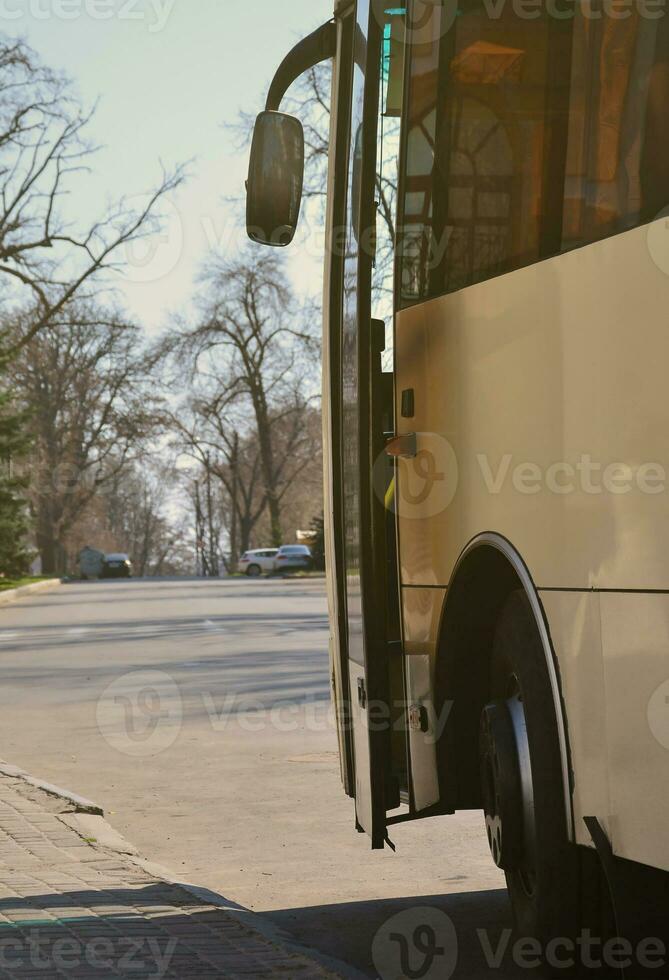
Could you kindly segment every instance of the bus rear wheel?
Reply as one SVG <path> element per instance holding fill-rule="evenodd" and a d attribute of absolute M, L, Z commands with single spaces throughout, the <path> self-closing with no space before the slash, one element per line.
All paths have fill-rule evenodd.
<path fill-rule="evenodd" d="M 564 976 L 569 956 L 564 950 L 574 948 L 574 967 L 566 973 L 579 974 L 578 939 L 586 929 L 604 941 L 610 936 L 612 918 L 605 881 L 595 854 L 571 843 L 568 838 L 565 796 L 557 718 L 543 646 L 528 598 L 522 590 L 511 594 L 504 607 L 495 633 L 490 680 L 491 699 L 481 713 L 480 762 L 486 828 L 493 859 L 505 873 L 518 936 L 539 941 L 547 967 L 552 967 L 550 949 L 558 950 L 562 959 L 557 972 Z"/>

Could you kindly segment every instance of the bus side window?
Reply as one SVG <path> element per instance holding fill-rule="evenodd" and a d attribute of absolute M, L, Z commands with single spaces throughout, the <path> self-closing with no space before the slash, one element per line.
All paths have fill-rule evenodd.
<path fill-rule="evenodd" d="M 659 19 L 643 18 L 637 9 L 621 20 L 602 11 L 599 19 L 591 17 L 592 3 L 575 2 L 571 20 L 557 24 L 546 15 L 529 20 L 518 17 L 512 5 L 506 5 L 498 19 L 488 19 L 480 6 L 463 0 L 460 15 L 444 27 L 445 7 L 435 7 L 426 35 L 410 52 L 404 183 L 401 225 L 401 297 L 403 305 L 440 295 L 622 232 L 654 219 L 669 202 L 669 19 L 665 10 Z"/>
<path fill-rule="evenodd" d="M 637 11 L 624 21 L 605 17 L 596 21 L 586 19 L 578 6 L 573 33 L 569 139 L 566 165 L 563 237 L 563 250 L 590 243 L 650 221 L 669 203 L 669 128 L 667 124 L 667 106 L 669 102 L 669 27 L 666 10 L 660 20 L 642 18 Z"/>
<path fill-rule="evenodd" d="M 404 209 L 402 224 L 403 298 L 421 299 L 449 292 L 538 260 L 541 255 L 545 163 L 548 153 L 549 133 L 547 123 L 551 92 L 550 47 L 551 21 L 546 15 L 530 20 L 517 16 L 512 5 L 504 5 L 498 18 L 489 18 L 484 5 L 464 1 L 451 25 L 447 6 L 434 6 L 431 18 L 423 18 L 425 36 L 411 47 Z"/>

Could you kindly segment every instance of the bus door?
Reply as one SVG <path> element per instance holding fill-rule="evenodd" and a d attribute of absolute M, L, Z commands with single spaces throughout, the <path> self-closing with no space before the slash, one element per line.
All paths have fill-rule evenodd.
<path fill-rule="evenodd" d="M 385 437 L 392 428 L 393 376 L 383 370 L 386 329 L 383 319 L 373 319 L 372 289 L 375 262 L 377 209 L 376 181 L 380 86 L 384 31 L 383 14 L 368 0 L 359 0 L 351 17 L 350 106 L 346 191 L 341 210 L 343 232 L 332 240 L 343 245 L 340 276 L 331 275 L 331 288 L 341 291 L 329 308 L 340 312 L 331 322 L 331 335 L 339 333 L 340 384 L 338 407 L 340 434 L 340 487 L 339 502 L 341 529 L 340 587 L 343 593 L 343 627 L 340 642 L 341 667 L 348 683 L 348 718 L 352 748 L 357 827 L 371 837 L 373 848 L 383 848 L 386 838 L 386 812 L 400 805 L 398 773 L 404 768 L 405 747 L 402 739 L 399 753 L 393 751 L 394 727 L 391 660 L 394 652 L 401 667 L 396 560 L 394 550 L 394 521 L 385 499 L 390 487 L 383 474 L 393 470 L 384 463 Z"/>

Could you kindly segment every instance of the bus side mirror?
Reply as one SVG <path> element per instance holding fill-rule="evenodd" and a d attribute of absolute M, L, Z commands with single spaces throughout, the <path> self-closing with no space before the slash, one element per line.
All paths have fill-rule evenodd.
<path fill-rule="evenodd" d="M 256 243 L 284 248 L 292 242 L 297 228 L 302 198 L 305 157 L 304 131 L 301 122 L 291 115 L 274 111 L 265 111 L 258 116 L 254 129 L 247 186 L 247 229 L 249 237 Z"/>

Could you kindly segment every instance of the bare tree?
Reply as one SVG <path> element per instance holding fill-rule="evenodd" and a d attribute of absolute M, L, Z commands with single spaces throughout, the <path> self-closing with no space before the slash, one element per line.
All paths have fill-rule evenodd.
<path fill-rule="evenodd" d="M 140 209 L 132 209 L 124 199 L 97 220 L 83 228 L 68 224 L 60 207 L 70 192 L 72 179 L 86 169 L 88 159 L 94 151 L 85 134 L 93 112 L 81 109 L 65 77 L 43 66 L 25 42 L 0 37 L 0 277 L 15 285 L 15 291 L 27 290 L 35 309 L 29 330 L 17 335 L 0 335 L 10 355 L 29 344 L 37 333 L 54 320 L 86 283 L 119 261 L 123 247 L 154 230 L 156 209 L 164 195 L 174 190 L 183 180 L 182 168 L 163 175 L 158 187 L 147 195 Z"/>
<path fill-rule="evenodd" d="M 223 561 L 222 556 L 221 539 L 223 530 L 221 517 L 222 511 L 217 485 L 215 485 L 208 453 L 203 463 L 192 482 L 191 498 L 195 514 L 196 549 L 198 574 L 204 577 L 219 577 Z"/>
<path fill-rule="evenodd" d="M 272 253 L 250 250 L 235 260 L 214 259 L 210 262 L 201 283 L 208 296 L 203 303 L 201 321 L 194 327 L 183 328 L 169 339 L 168 345 L 181 364 L 185 355 L 190 356 L 194 383 L 205 392 L 201 398 L 200 415 L 209 413 L 209 420 L 229 453 L 233 447 L 231 417 L 238 430 L 256 440 L 264 504 L 269 512 L 271 544 L 280 545 L 282 540 L 281 501 L 284 487 L 295 479 L 302 465 L 292 454 L 298 442 L 304 408 L 316 387 L 315 368 L 318 364 L 318 351 L 306 313 L 297 308 L 279 259 Z M 284 451 L 278 453 L 275 434 L 288 425 L 293 434 Z"/>
<path fill-rule="evenodd" d="M 67 534 L 94 498 L 109 488 L 128 463 L 140 455 L 157 422 L 157 407 L 148 395 L 146 381 L 151 362 L 141 348 L 140 330 L 115 311 L 89 303 L 69 305 L 48 325 L 35 334 L 30 316 L 22 317 L 10 335 L 20 353 L 9 366 L 14 385 L 29 412 L 34 448 L 29 495 L 35 517 L 38 547 L 45 573 L 64 572 Z M 20 339 L 30 337 L 24 345 Z"/>
<path fill-rule="evenodd" d="M 109 541 L 112 550 L 128 553 L 132 559 L 135 574 L 141 577 L 170 574 L 187 570 L 183 558 L 185 533 L 180 519 L 167 513 L 171 496 L 177 488 L 178 477 L 172 464 L 154 456 L 143 459 L 140 465 L 129 465 L 118 471 L 99 499 L 101 503 L 97 533 L 99 541 Z"/>
<path fill-rule="evenodd" d="M 249 549 L 253 531 L 266 507 L 257 440 L 241 433 L 245 426 L 245 420 L 235 410 L 235 406 L 213 394 L 208 401 L 201 392 L 198 397 L 183 404 L 174 412 L 164 414 L 164 426 L 173 433 L 172 445 L 175 450 L 194 461 L 198 472 L 205 472 L 220 482 L 219 504 L 223 525 L 227 533 L 231 568 L 236 567 L 240 554 Z M 197 500 L 192 501 L 197 511 Z"/>

